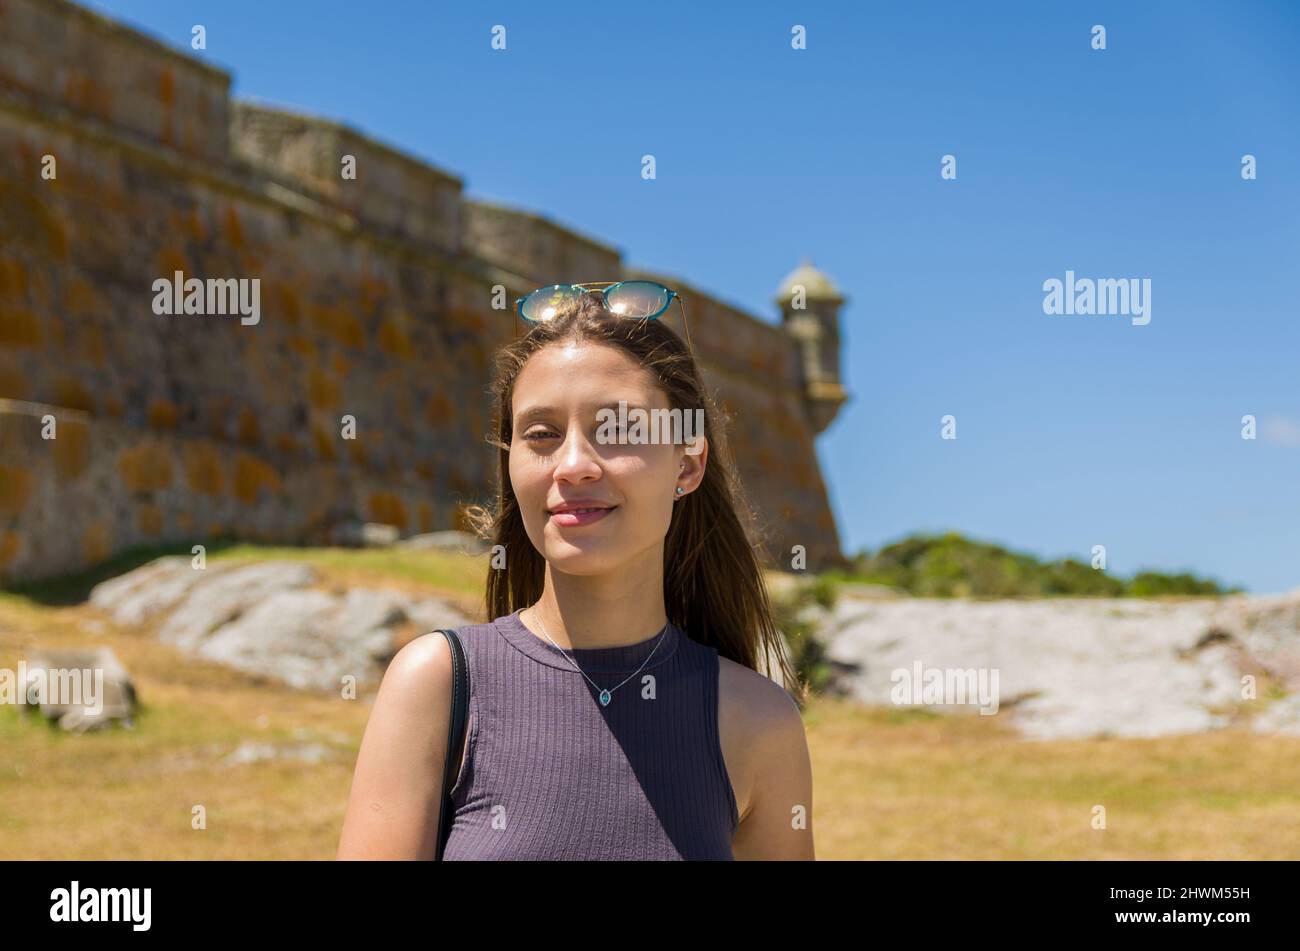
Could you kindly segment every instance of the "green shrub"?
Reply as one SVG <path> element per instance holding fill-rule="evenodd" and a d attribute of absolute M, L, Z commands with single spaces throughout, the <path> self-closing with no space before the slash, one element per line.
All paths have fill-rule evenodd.
<path fill-rule="evenodd" d="M 852 571 L 836 574 L 839 580 L 883 584 L 920 597 L 1047 597 L 1051 596 L 1144 597 L 1163 595 L 1218 595 L 1237 592 L 1241 588 L 1224 588 L 1216 581 L 1197 578 L 1187 572 L 1173 575 L 1143 570 L 1130 581 L 1096 569 L 1071 557 L 1045 562 L 1030 554 L 1014 552 L 996 544 L 969 539 L 955 532 L 938 535 L 917 534 L 885 546 L 873 554 L 865 550 L 854 557 Z"/>

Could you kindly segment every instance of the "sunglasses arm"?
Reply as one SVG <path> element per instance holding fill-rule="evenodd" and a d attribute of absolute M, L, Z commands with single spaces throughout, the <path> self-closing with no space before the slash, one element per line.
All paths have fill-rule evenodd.
<path fill-rule="evenodd" d="M 695 353 L 691 339 L 688 321 L 687 323 L 684 305 L 681 294 L 674 294 L 674 298 L 678 304 L 681 311 L 683 326 L 686 332 L 688 347 L 693 355 Z"/>

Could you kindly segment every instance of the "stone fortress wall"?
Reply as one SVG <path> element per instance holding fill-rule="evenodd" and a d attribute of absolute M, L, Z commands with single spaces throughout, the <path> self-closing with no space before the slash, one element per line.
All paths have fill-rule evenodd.
<path fill-rule="evenodd" d="M 805 266 L 786 279 L 783 324 L 771 325 L 671 276 L 629 271 L 618 251 L 540 216 L 467 198 L 460 179 L 337 123 L 230 100 L 230 75 L 65 0 L 0 0 L 0 581 L 34 579 L 87 568 L 133 546 L 200 543 L 223 536 L 278 542 L 323 542 L 333 526 L 351 519 L 393 524 L 404 534 L 463 527 L 462 505 L 491 497 L 496 452 L 483 441 L 491 421 L 485 391 L 492 351 L 515 333 L 513 312 L 492 309 L 492 288 L 503 285 L 511 301 L 538 285 L 565 281 L 653 276 L 684 294 L 693 341 L 708 381 L 731 416 L 730 445 L 771 552 L 788 560 L 792 545 L 806 546 L 810 567 L 840 560 L 839 541 L 813 444 L 846 397 L 838 379 L 838 294 L 822 274 Z M 187 278 L 259 278 L 260 321 L 245 325 L 238 316 L 158 316 L 153 311 L 153 281 L 181 272 Z M 789 306 L 794 283 L 808 288 L 807 309 Z M 355 181 L 339 174 L 343 155 L 356 158 Z M 343 415 L 355 417 L 355 439 L 342 438 Z M 681 333 L 676 306 L 664 318 Z"/>

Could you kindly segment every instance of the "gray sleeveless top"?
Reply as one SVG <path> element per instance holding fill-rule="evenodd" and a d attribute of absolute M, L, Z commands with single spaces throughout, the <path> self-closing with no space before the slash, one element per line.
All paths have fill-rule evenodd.
<path fill-rule="evenodd" d="M 489 623 L 457 628 L 466 652 L 471 684 L 466 762 L 452 791 L 454 814 L 444 860 L 732 860 L 731 843 L 740 819 L 722 752 L 718 724 L 718 651 L 694 641 L 670 622 L 658 635 L 627 646 L 563 651 L 524 626 L 518 611 Z M 609 705 L 601 706 L 598 690 L 564 657 L 567 653 L 600 688 L 612 690 Z M 643 669 L 619 688 L 613 689 L 648 659 Z"/>

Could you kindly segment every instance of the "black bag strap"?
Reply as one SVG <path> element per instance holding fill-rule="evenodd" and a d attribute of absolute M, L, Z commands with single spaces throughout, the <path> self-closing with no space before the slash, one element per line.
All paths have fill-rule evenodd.
<path fill-rule="evenodd" d="M 435 860 L 441 862 L 444 847 L 451 830 L 453 814 L 451 791 L 455 784 L 464 749 L 465 735 L 468 717 L 469 673 L 463 645 L 454 630 L 440 629 L 436 632 L 445 635 L 451 650 L 453 665 L 451 709 L 447 750 L 444 768 L 439 830 Z"/>

